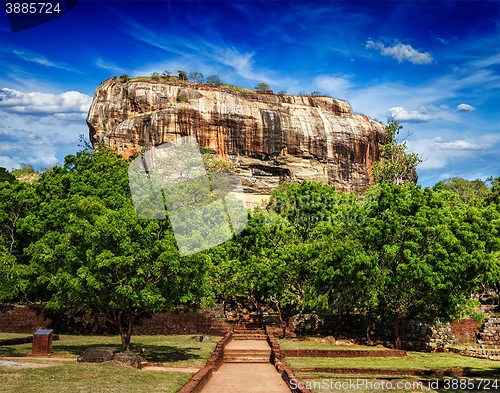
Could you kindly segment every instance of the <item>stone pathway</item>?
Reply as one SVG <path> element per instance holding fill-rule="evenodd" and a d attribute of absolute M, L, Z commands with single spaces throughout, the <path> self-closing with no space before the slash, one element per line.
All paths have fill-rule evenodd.
<path fill-rule="evenodd" d="M 289 388 L 271 363 L 224 363 L 214 374 L 201 393 L 245 393 L 249 392 L 254 393 L 290 393 Z"/>
<path fill-rule="evenodd" d="M 290 393 L 289 389 L 279 373 L 275 369 L 273 365 L 269 362 L 269 358 L 271 351 L 267 342 L 263 340 L 233 340 L 226 347 L 224 353 L 225 361 L 217 371 L 213 373 L 212 377 L 202 391 L 202 393 L 244 393 L 248 392 L 257 393 Z"/>

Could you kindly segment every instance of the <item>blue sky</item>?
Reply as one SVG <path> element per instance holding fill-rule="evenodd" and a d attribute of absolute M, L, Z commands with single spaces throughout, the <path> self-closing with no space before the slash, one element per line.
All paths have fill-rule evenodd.
<path fill-rule="evenodd" d="M 419 183 L 430 186 L 442 179 L 456 176 L 471 179 L 500 176 L 500 7 L 499 1 L 267 1 L 224 2 L 213 1 L 80 1 L 69 13 L 42 25 L 13 34 L 4 8 L 0 13 L 0 165 L 10 169 L 25 163 L 46 167 L 63 161 L 65 155 L 78 151 L 78 135 L 88 133 L 85 119 L 95 88 L 107 78 L 124 74 L 136 76 L 171 70 L 199 71 L 205 75 L 218 74 L 223 82 L 251 88 L 261 81 L 268 83 L 275 92 L 285 90 L 290 94 L 318 91 L 349 101 L 355 113 L 362 113 L 385 123 L 392 117 L 402 122 L 408 147 L 425 161 L 418 167 Z"/>

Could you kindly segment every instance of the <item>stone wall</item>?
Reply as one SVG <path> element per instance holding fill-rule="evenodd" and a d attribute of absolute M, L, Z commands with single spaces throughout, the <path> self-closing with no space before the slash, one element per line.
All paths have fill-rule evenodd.
<path fill-rule="evenodd" d="M 393 325 L 393 321 L 377 317 L 367 322 L 366 316 L 362 315 L 357 315 L 341 316 L 333 314 L 320 314 L 313 313 L 309 314 L 299 314 L 290 318 L 286 331 L 287 336 L 302 335 L 314 335 L 333 336 L 336 338 L 347 338 L 355 340 L 366 338 L 367 325 L 371 340 L 384 344 L 386 346 L 391 346 L 394 340 Z M 436 351 L 456 341 L 449 324 L 438 324 L 431 326 L 414 321 L 408 324 L 403 338 L 404 344 L 404 349 L 417 350 L 429 350 Z"/>
<path fill-rule="evenodd" d="M 500 348 L 500 318 L 486 318 L 477 337 L 477 343 L 481 345 L 482 348 Z"/>
<path fill-rule="evenodd" d="M 104 334 L 116 334 L 114 328 L 100 318 L 96 318 L 89 313 L 76 314 L 72 317 L 51 315 L 39 307 L 29 307 L 17 306 L 15 307 L 3 307 L 0 311 L 0 332 L 13 333 L 26 333 L 31 334 L 39 327 L 52 328 L 57 333 Z M 223 320 L 214 317 L 210 311 L 206 310 L 199 313 L 176 313 L 171 311 L 155 314 L 150 318 L 143 318 L 140 325 L 134 327 L 134 334 L 141 335 L 202 334 L 208 334 L 216 336 L 222 336 L 227 332 L 232 330 L 232 326 Z"/>

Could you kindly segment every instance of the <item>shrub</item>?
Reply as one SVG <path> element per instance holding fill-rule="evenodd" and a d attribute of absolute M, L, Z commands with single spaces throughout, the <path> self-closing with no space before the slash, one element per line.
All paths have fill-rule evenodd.
<path fill-rule="evenodd" d="M 259 92 L 260 93 L 266 93 L 270 91 L 270 86 L 267 84 L 263 82 L 259 82 L 255 87 L 255 91 Z"/>
<path fill-rule="evenodd" d="M 223 84 L 222 83 L 220 79 L 217 74 L 212 75 L 208 76 L 206 80 L 206 84 L 219 85 Z"/>

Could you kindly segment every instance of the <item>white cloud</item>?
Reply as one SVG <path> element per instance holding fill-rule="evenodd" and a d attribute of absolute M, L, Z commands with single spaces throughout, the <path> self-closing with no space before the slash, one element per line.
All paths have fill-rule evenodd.
<path fill-rule="evenodd" d="M 417 110 L 407 110 L 402 107 L 393 107 L 388 110 L 387 115 L 388 118 L 393 119 L 398 121 L 417 122 L 426 122 L 434 120 L 440 118 L 436 116 L 428 114 L 426 108 L 422 107 Z"/>
<path fill-rule="evenodd" d="M 33 115 L 48 115 L 66 113 L 87 113 L 93 98 L 76 91 L 69 91 L 58 94 L 54 94 L 37 92 L 33 92 L 25 93 L 17 90 L 6 88 L 0 88 L 0 108 L 6 112 Z"/>
<path fill-rule="evenodd" d="M 457 106 L 457 110 L 459 111 L 466 112 L 474 111 L 475 109 L 474 107 L 468 104 L 462 103 Z"/>
<path fill-rule="evenodd" d="M 456 140 L 446 141 L 440 136 L 432 138 L 425 138 L 414 140 L 408 140 L 407 143 L 409 150 L 418 154 L 420 158 L 424 160 L 418 167 L 418 169 L 427 170 L 440 169 L 446 167 L 452 162 L 476 159 L 484 150 L 492 148 L 489 144 L 479 144 L 462 140 Z"/>
<path fill-rule="evenodd" d="M 22 161 L 21 161 L 19 157 L 15 157 L 13 158 L 6 156 L 1 156 L 0 154 L 0 167 L 3 167 L 9 170 L 11 170 L 15 168 L 19 168 Z"/>
<path fill-rule="evenodd" d="M 455 141 L 445 142 L 436 141 L 436 147 L 443 150 L 483 150 L 492 147 L 488 144 L 484 144 L 480 145 L 462 140 L 453 140 Z"/>
<path fill-rule="evenodd" d="M 347 77 L 341 77 L 322 75 L 315 78 L 315 82 L 317 87 L 319 87 L 320 91 L 327 93 L 335 97 L 341 98 L 346 96 L 349 88 L 351 84 Z"/>
<path fill-rule="evenodd" d="M 383 56 L 389 56 L 395 59 L 400 63 L 405 60 L 410 62 L 414 64 L 428 64 L 432 63 L 433 59 L 431 54 L 427 52 L 421 52 L 413 48 L 411 45 L 398 43 L 391 47 L 390 46 L 386 47 L 381 41 L 375 42 L 372 40 L 368 40 L 366 44 L 366 49 L 375 49 L 379 51 Z"/>

